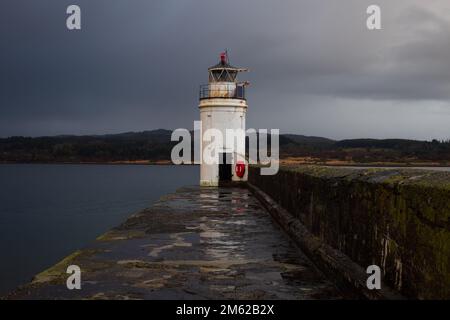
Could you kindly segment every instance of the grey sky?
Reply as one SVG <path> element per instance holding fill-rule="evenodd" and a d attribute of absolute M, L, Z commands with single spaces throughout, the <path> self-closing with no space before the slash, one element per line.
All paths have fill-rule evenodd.
<path fill-rule="evenodd" d="M 393 1 L 340 0 L 291 0 L 229 0 L 225 1 L 189 0 L 38 0 L 2 0 L 0 4 L 0 136 L 18 135 L 95 134 L 182 127 L 191 128 L 193 121 L 198 119 L 198 86 L 207 81 L 207 67 L 217 62 L 219 52 L 228 47 L 232 64 L 251 68 L 242 78 L 250 81 L 248 127 L 261 128 L 279 128 L 284 132 L 340 138 L 374 137 L 381 138 L 449 139 L 450 133 L 450 1 L 399 0 Z M 369 4 L 379 4 L 382 9 L 382 31 L 370 31 L 365 28 L 366 9 Z M 65 28 L 66 9 L 69 4 L 78 4 L 82 10 L 82 30 L 73 32 Z"/>

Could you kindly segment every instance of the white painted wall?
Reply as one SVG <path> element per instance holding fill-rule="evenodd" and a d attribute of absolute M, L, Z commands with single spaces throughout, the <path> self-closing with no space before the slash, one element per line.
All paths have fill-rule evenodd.
<path fill-rule="evenodd" d="M 203 155 L 203 149 L 211 142 L 205 141 L 203 133 L 207 130 L 212 128 L 220 130 L 224 139 L 224 144 L 226 139 L 226 129 L 241 129 L 244 135 L 234 143 L 230 142 L 226 145 L 222 144 L 218 153 L 223 152 L 233 153 L 234 160 L 232 167 L 232 181 L 246 181 L 248 169 L 246 166 L 245 175 L 243 178 L 236 177 L 235 166 L 237 160 L 245 161 L 245 144 L 246 116 L 247 104 L 245 100 L 237 99 L 227 99 L 213 98 L 211 99 L 205 99 L 201 100 L 199 105 L 200 111 L 200 120 L 202 121 L 201 136 L 201 155 Z M 200 185 L 205 186 L 217 186 L 219 182 L 219 165 L 215 164 L 209 165 L 202 160 L 200 172 Z M 219 159 L 216 159 L 217 164 Z"/>

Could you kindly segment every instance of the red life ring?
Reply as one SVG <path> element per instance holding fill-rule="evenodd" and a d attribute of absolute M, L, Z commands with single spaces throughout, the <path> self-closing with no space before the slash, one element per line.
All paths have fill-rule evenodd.
<path fill-rule="evenodd" d="M 235 170 L 236 174 L 239 178 L 243 178 L 245 174 L 245 163 L 240 161 L 239 163 L 238 161 L 235 167 Z"/>

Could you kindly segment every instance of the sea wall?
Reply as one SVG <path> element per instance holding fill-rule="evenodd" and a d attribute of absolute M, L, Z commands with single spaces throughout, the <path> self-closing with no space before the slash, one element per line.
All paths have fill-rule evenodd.
<path fill-rule="evenodd" d="M 315 236 L 328 245 L 346 255 L 364 269 L 373 264 L 380 266 L 384 277 L 384 282 L 407 298 L 430 299 L 450 299 L 450 173 L 418 170 L 396 169 L 370 169 L 360 170 L 311 166 L 302 167 L 282 167 L 276 176 L 261 176 L 258 167 L 250 167 L 249 182 L 264 192 L 299 221 Z"/>

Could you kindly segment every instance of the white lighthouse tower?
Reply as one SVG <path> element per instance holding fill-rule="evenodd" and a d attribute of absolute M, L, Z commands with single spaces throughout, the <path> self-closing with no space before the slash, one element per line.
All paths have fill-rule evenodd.
<path fill-rule="evenodd" d="M 245 96 L 245 88 L 248 82 L 238 82 L 237 77 L 239 72 L 247 71 L 247 69 L 234 67 L 229 64 L 227 53 L 220 54 L 220 62 L 208 69 L 209 75 L 209 84 L 200 86 L 200 101 L 199 105 L 200 113 L 200 118 L 202 122 L 201 129 L 201 141 L 200 150 L 203 158 L 201 162 L 200 185 L 205 186 L 218 186 L 220 183 L 228 181 L 246 181 L 248 172 L 245 157 L 245 137 L 247 102 Z M 212 153 L 215 161 L 205 161 L 203 156 L 205 149 L 210 147 L 215 142 L 215 152 Z M 223 137 L 222 141 L 211 138 L 211 133 L 219 131 Z M 233 140 L 227 138 L 227 130 L 229 134 L 233 132 L 237 134 Z"/>

